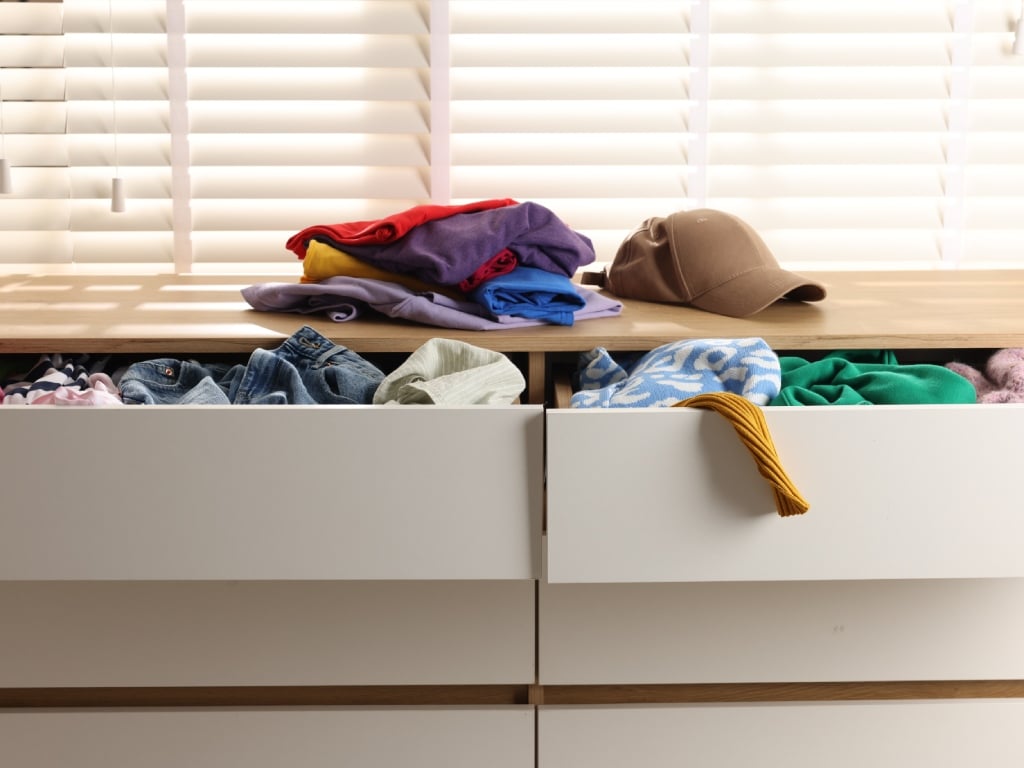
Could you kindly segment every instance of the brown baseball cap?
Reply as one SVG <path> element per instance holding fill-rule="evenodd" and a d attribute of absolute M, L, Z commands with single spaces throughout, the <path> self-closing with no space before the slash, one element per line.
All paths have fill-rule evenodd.
<path fill-rule="evenodd" d="M 659 302 L 689 305 L 706 311 L 734 317 L 745 317 L 759 312 L 778 300 L 819 301 L 826 297 L 826 289 L 822 284 L 781 268 L 765 243 L 752 227 L 734 215 L 711 209 L 696 209 L 648 219 L 626 237 L 606 273 L 583 273 L 583 282 L 601 284 L 617 296 Z"/>

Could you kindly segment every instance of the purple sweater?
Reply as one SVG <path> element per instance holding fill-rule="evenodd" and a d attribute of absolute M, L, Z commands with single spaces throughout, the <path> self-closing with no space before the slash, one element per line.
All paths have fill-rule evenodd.
<path fill-rule="evenodd" d="M 427 282 L 439 285 L 455 285 L 472 275 L 478 268 L 506 248 L 516 254 L 519 265 L 534 267 L 572 278 L 579 266 L 592 263 L 596 258 L 592 243 L 589 238 L 571 229 L 550 210 L 537 203 L 524 202 L 515 205 L 468 213 L 462 213 L 418 225 L 402 238 L 389 243 L 362 245 L 336 243 L 323 234 L 314 237 L 369 264 L 389 271 L 412 274 Z"/>

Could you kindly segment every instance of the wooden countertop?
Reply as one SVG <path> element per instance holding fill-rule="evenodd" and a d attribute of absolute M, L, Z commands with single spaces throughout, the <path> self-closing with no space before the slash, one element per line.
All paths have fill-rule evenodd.
<path fill-rule="evenodd" d="M 734 319 L 690 308 L 626 300 L 622 316 L 582 321 L 572 327 L 546 326 L 495 331 L 468 332 L 379 318 L 334 323 L 323 316 L 253 311 L 240 295 L 241 288 L 255 283 L 291 281 L 279 275 L 98 275 L 11 274 L 0 276 L 0 352 L 135 352 L 154 353 L 247 352 L 258 346 L 273 346 L 306 323 L 334 341 L 359 352 L 410 352 L 432 337 L 455 338 L 503 352 L 574 352 L 602 346 L 610 350 L 644 350 L 684 338 L 761 336 L 775 349 L 787 351 L 862 348 L 918 349 L 995 348 L 1024 345 L 1024 270 L 804 272 L 827 284 L 829 297 L 819 304 L 778 303 L 749 319 Z"/>

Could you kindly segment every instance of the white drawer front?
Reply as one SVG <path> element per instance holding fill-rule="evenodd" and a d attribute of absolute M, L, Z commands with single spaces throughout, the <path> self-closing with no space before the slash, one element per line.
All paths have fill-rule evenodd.
<path fill-rule="evenodd" d="M 331 582 L 0 582 L 0 687 L 211 686 L 279 685 L 384 685 L 523 684 L 534 680 L 534 582 L 524 580 L 479 582 L 457 581 L 423 581 Z"/>
<path fill-rule="evenodd" d="M 625 765 L 647 768 L 747 768 L 754 766 L 797 768 L 881 768 L 985 766 L 989 768 L 1016 768 L 1024 763 L 1024 702 L 1017 699 L 816 704 L 779 704 L 570 708 L 542 707 L 538 717 L 538 768 L 620 768 Z"/>
<path fill-rule="evenodd" d="M 532 768 L 534 764 L 534 716 L 529 707 L 489 709 L 324 709 L 290 710 L 8 711 L 0 712 L 0 741 L 5 765 L 27 768 L 181 768 L 312 768 L 425 766 L 439 768 Z"/>
<path fill-rule="evenodd" d="M 0 410 L 0 476 L 5 499 L 0 514 L 0 579 L 530 579 L 538 574 L 543 481 L 543 413 L 540 406 L 466 408 L 329 406 L 60 408 L 31 406 Z"/>
<path fill-rule="evenodd" d="M 996 680 L 1024 678 L 1024 579 L 957 580 L 647 584 L 541 584 L 539 618 L 540 683 L 548 684 L 744 683 L 912 680 Z"/>
<path fill-rule="evenodd" d="M 766 418 L 783 466 L 812 508 L 805 515 L 778 517 L 767 481 L 758 474 L 752 458 L 726 420 L 714 413 L 695 409 L 555 410 L 547 412 L 548 530 L 547 578 L 553 582 L 586 582 L 1023 577 L 1024 501 L 1020 486 L 1020 441 L 1024 431 L 1024 405 L 775 407 L 766 409 Z"/>

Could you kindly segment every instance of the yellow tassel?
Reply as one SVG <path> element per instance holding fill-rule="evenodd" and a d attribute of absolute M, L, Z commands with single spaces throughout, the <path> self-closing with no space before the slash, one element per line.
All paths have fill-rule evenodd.
<path fill-rule="evenodd" d="M 776 508 L 780 516 L 803 514 L 809 510 L 809 505 L 783 469 L 761 408 L 745 398 L 729 392 L 715 392 L 698 395 L 676 403 L 673 407 L 693 407 L 712 410 L 728 420 L 753 457 L 759 472 L 771 485 Z"/>

